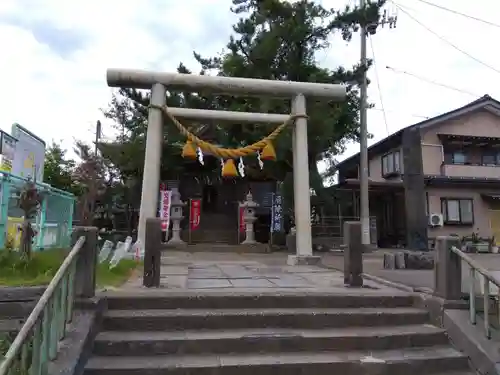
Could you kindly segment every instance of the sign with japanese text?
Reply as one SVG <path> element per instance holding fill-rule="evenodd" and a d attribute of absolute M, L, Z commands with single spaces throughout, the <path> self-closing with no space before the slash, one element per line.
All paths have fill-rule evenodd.
<path fill-rule="evenodd" d="M 0 130 L 1 139 L 1 143 L 0 158 L 1 158 L 0 165 L 0 171 L 8 172 L 12 172 L 13 161 L 15 157 L 16 147 L 17 140 L 6 133 Z"/>
<path fill-rule="evenodd" d="M 199 227 L 200 223 L 201 215 L 201 199 L 191 199 L 190 204 L 190 226 L 191 230 L 195 230 Z"/>
<path fill-rule="evenodd" d="M 273 192 L 272 198 L 271 217 L 271 223 L 270 232 L 278 232 L 282 231 L 283 227 L 283 207 L 282 196 Z"/>
<path fill-rule="evenodd" d="M 161 190 L 160 193 L 160 210 L 159 215 L 162 220 L 162 231 L 166 232 L 168 230 L 170 222 L 170 217 L 171 199 L 172 191 L 170 190 Z"/>
<path fill-rule="evenodd" d="M 21 177 L 34 179 L 39 182 L 43 181 L 46 145 L 44 141 L 30 131 L 17 123 L 16 123 L 12 125 L 11 132 L 11 137 L 16 139 L 15 151 L 15 155 L 12 162 L 12 169 L 11 173 Z"/>

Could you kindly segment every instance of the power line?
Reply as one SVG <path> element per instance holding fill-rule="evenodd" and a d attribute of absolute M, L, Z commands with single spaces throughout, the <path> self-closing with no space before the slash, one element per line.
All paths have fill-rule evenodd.
<path fill-rule="evenodd" d="M 382 112 L 387 134 L 388 136 L 389 134 L 389 130 L 387 118 L 385 110 L 382 92 L 380 84 L 379 76 L 378 71 L 373 44 L 372 38 L 371 37 L 367 39 L 369 39 L 371 51 L 372 51 L 373 63 L 375 73 L 375 77 L 377 82 L 377 87 L 378 89 Z"/>
<path fill-rule="evenodd" d="M 480 98 L 481 96 L 465 90 L 458 88 L 445 84 L 420 76 L 413 73 L 402 70 L 397 69 L 386 65 L 386 69 L 393 71 L 394 73 L 403 74 L 410 76 L 419 80 L 433 85 L 442 87 L 451 90 L 472 96 L 476 98 Z"/>
<path fill-rule="evenodd" d="M 500 74 L 500 70 L 479 59 L 467 52 L 448 40 L 444 37 L 437 33 L 421 22 L 407 11 L 404 8 L 404 7 L 393 1 L 391 1 L 396 7 L 409 17 L 415 22 L 442 41 L 452 47 L 456 50 L 473 60 L 487 68 Z"/>
<path fill-rule="evenodd" d="M 368 109 L 370 110 L 381 111 L 381 112 L 383 111 L 387 113 L 394 113 L 405 114 L 404 112 L 400 111 L 393 110 L 387 109 L 383 108 L 385 109 L 374 107 Z M 429 116 L 419 115 L 420 114 L 407 113 L 406 115 L 413 117 L 425 119 L 429 119 L 430 118 Z"/>
<path fill-rule="evenodd" d="M 425 0 L 416 0 L 420 2 L 428 5 L 460 16 L 491 26 L 495 27 L 500 28 L 500 24 L 494 23 L 474 16 L 464 13 L 460 12 L 456 10 L 452 9 L 436 4 L 429 2 Z"/>

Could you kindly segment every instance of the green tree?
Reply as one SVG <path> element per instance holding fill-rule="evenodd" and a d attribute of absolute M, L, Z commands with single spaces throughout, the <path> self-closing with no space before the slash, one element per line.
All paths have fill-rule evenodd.
<path fill-rule="evenodd" d="M 80 159 L 73 172 L 73 176 L 81 192 L 78 202 L 79 221 L 81 225 L 87 226 L 92 224 L 94 217 L 96 205 L 100 197 L 105 196 L 107 185 L 108 187 L 106 176 L 107 171 L 105 162 L 103 158 L 93 152 L 90 146 L 81 141 L 77 141 L 74 150 L 77 155 Z"/>
<path fill-rule="evenodd" d="M 301 1 L 293 2 L 274 0 L 233 0 L 233 12 L 242 16 L 233 29 L 235 33 L 231 38 L 227 46 L 228 52 L 214 58 L 203 58 L 196 53 L 195 56 L 205 70 L 218 69 L 220 75 L 271 79 L 345 84 L 347 88 L 347 100 L 342 103 L 309 101 L 307 108 L 308 116 L 308 133 L 310 185 L 327 204 L 330 200 L 324 193 L 323 180 L 325 176 L 320 175 L 317 165 L 320 160 L 326 160 L 330 163 L 328 171 L 332 174 L 336 155 L 344 151 L 347 142 L 357 140 L 359 136 L 359 93 L 358 88 L 363 72 L 368 66 L 355 65 L 349 69 L 338 67 L 333 70 L 321 67 L 316 60 L 316 53 L 330 47 L 328 37 L 339 31 L 343 39 L 348 42 L 361 23 L 372 24 L 377 22 L 383 1 L 368 2 L 365 9 L 347 7 L 340 11 L 326 8 L 312 1 Z M 222 96 L 217 99 L 222 106 L 234 109 L 253 111 L 271 111 L 281 113 L 290 113 L 290 104 L 275 100 L 244 99 Z M 280 179 L 285 179 L 285 195 L 291 200 L 292 196 L 290 186 L 291 178 L 283 178 L 285 174 L 293 171 L 293 155 L 290 147 L 291 137 L 289 131 L 279 138 L 277 146 L 279 162 L 275 164 L 275 175 Z M 234 126 L 228 129 L 227 139 L 250 143 L 261 138 L 270 131 L 268 127 L 258 126 Z"/>
<path fill-rule="evenodd" d="M 359 136 L 359 84 L 363 71 L 370 66 L 337 67 L 333 69 L 321 67 L 316 58 L 317 53 L 330 47 L 328 38 L 337 34 L 348 42 L 361 24 L 372 24 L 378 22 L 380 9 L 385 1 L 368 1 L 364 9 L 346 7 L 340 10 L 328 9 L 313 1 L 249 0 L 233 0 L 233 12 L 240 16 L 225 52 L 217 56 L 207 58 L 195 53 L 195 57 L 201 66 L 201 74 L 215 70 L 220 76 L 258 78 L 344 84 L 348 92 L 346 101 L 340 103 L 311 101 L 307 102 L 310 185 L 327 204 L 330 200 L 324 195 L 323 178 L 316 167 L 319 160 L 327 160 L 334 167 L 335 156 L 343 151 L 348 141 L 357 140 Z M 134 90 L 121 89 L 119 100 L 115 97 L 106 113 L 108 117 L 113 118 L 123 131 L 121 138 L 117 139 L 121 145 L 114 149 L 113 162 L 122 173 L 128 173 L 140 178 L 143 165 L 143 146 L 149 96 Z M 168 92 L 167 104 L 171 106 L 262 112 L 290 113 L 290 103 L 276 99 L 247 98 L 224 95 L 215 95 Z M 249 158 L 244 162 L 254 173 L 268 175 L 284 182 L 285 196 L 292 200 L 290 173 L 293 173 L 293 155 L 290 147 L 291 133 L 289 128 L 275 143 L 278 159 L 276 163 L 266 163 L 263 173 L 258 169 L 256 158 Z M 234 124 L 233 126 L 217 127 L 218 141 L 228 147 L 243 146 L 262 138 L 272 130 L 269 126 Z M 166 142 L 162 160 L 162 177 L 180 175 L 185 165 L 180 158 L 180 148 L 185 141 L 172 126 L 166 126 L 164 132 Z M 129 157 L 126 151 L 134 148 L 132 155 L 141 155 L 141 158 Z M 191 73 L 181 63 L 178 72 Z M 220 167 L 214 163 L 214 169 Z"/>
<path fill-rule="evenodd" d="M 44 181 L 54 187 L 77 195 L 81 192 L 74 179 L 73 173 L 75 166 L 75 161 L 66 157 L 67 151 L 63 149 L 59 143 L 54 142 L 47 148 L 45 153 L 44 174 Z"/>

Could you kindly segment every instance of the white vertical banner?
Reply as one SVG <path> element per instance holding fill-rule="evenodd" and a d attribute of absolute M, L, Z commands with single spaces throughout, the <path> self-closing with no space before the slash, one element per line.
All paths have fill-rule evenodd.
<path fill-rule="evenodd" d="M 169 228 L 170 222 L 170 215 L 171 201 L 172 191 L 170 190 L 161 190 L 160 193 L 160 209 L 159 216 L 162 220 L 162 231 L 167 232 Z"/>

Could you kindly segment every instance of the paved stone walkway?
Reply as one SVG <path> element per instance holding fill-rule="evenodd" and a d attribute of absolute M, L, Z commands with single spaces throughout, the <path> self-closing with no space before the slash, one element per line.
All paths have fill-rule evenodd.
<path fill-rule="evenodd" d="M 316 289 L 327 289 L 333 291 L 333 289 L 345 290 L 342 272 L 318 266 L 286 266 L 286 254 L 236 254 L 167 252 L 162 256 L 161 275 L 161 289 L 176 290 L 257 290 Z M 125 284 L 121 289 L 135 289 L 142 288 L 142 279 L 140 275 Z M 389 288 L 366 279 L 364 291 Z"/>

